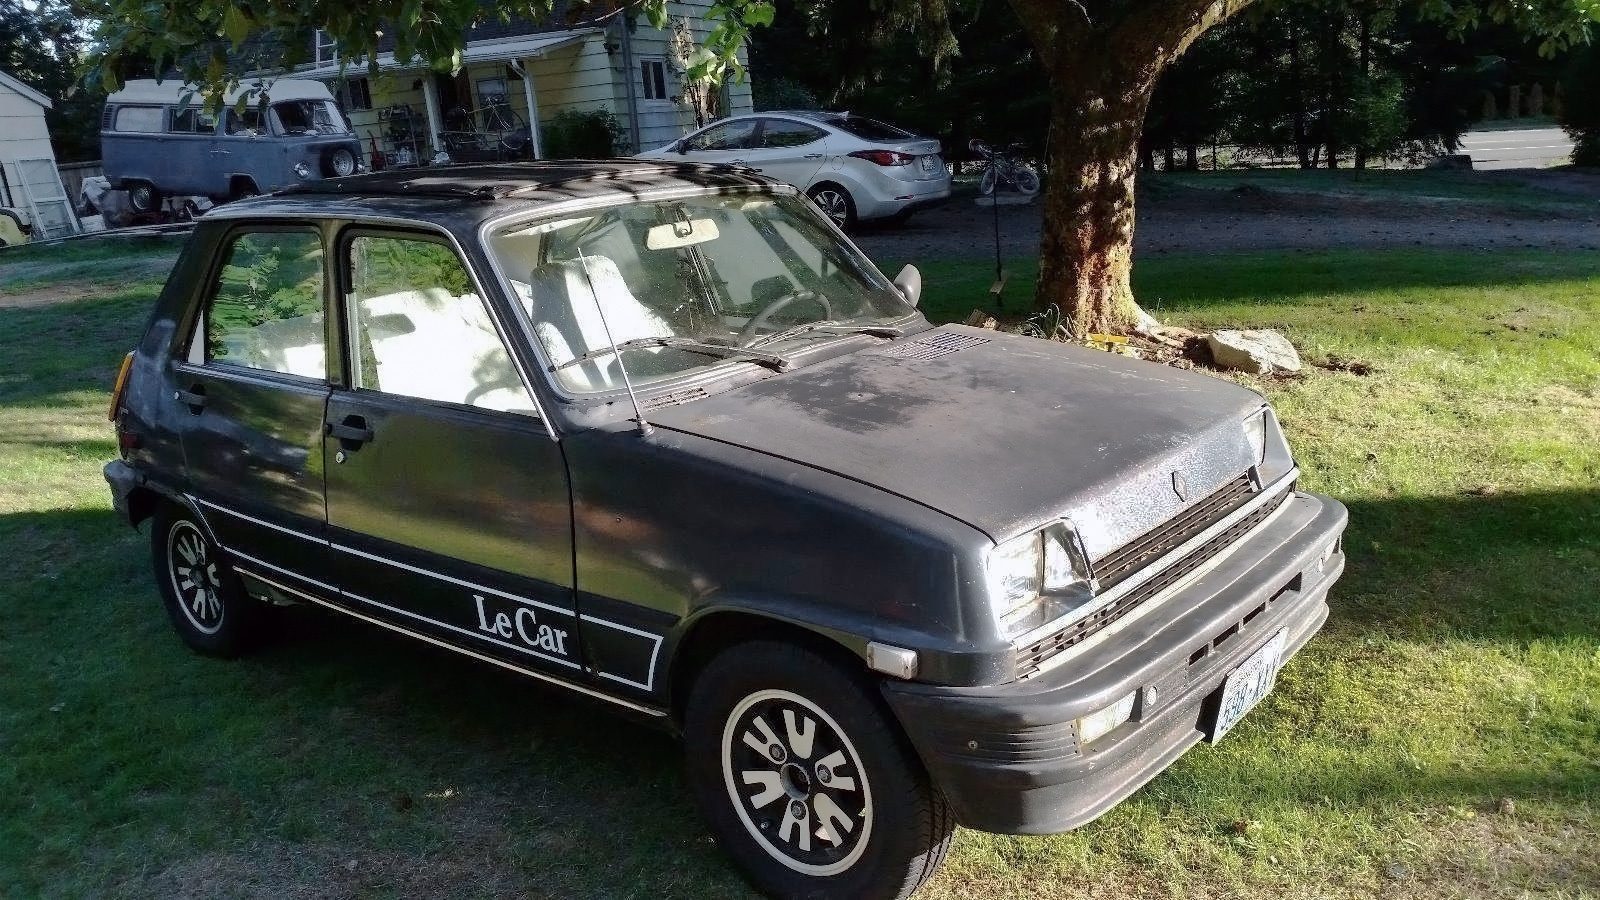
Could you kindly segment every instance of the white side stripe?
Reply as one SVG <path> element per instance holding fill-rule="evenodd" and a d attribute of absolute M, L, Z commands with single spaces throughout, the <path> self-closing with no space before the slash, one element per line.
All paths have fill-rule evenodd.
<path fill-rule="evenodd" d="M 333 549 L 370 560 L 451 583 L 477 591 L 491 594 L 550 612 L 568 616 L 575 616 L 574 611 L 549 604 L 430 570 L 369 553 L 342 544 L 330 544 Z"/>
<path fill-rule="evenodd" d="M 641 705 L 502 660 L 482 654 L 394 624 L 368 616 L 278 583 L 261 575 L 240 570 L 242 573 L 277 588 L 329 609 L 428 643 L 472 657 L 533 678 L 655 717 L 665 717 L 665 711 Z"/>
<path fill-rule="evenodd" d="M 492 644 L 572 668 L 581 669 L 579 664 L 569 659 L 548 655 L 520 645 L 500 640 L 483 633 L 460 627 L 361 596 L 348 591 L 341 591 L 344 597 L 397 614 L 409 617 L 425 623 L 484 640 Z"/>

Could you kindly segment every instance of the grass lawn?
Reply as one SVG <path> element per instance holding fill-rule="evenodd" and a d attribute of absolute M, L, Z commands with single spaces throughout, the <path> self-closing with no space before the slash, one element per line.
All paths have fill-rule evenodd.
<path fill-rule="evenodd" d="M 1352 170 L 1254 169 L 1192 172 L 1162 172 L 1141 176 L 1140 188 L 1158 192 L 1170 185 L 1209 190 L 1232 190 L 1243 187 L 1263 190 L 1383 201 L 1422 201 L 1447 209 L 1491 215 L 1495 213 L 1565 213 L 1590 216 L 1594 210 L 1594 200 L 1546 188 L 1499 174 L 1422 170 Z"/>
<path fill-rule="evenodd" d="M 1021 897 L 1600 896 L 1600 254 L 1403 252 L 1165 257 L 1140 263 L 1136 285 L 1145 303 L 1170 323 L 1283 327 L 1310 358 L 1353 357 L 1377 367 L 1369 377 L 1313 369 L 1301 380 L 1255 381 L 1277 404 L 1310 486 L 1350 505 L 1349 566 L 1327 630 L 1283 672 L 1277 691 L 1219 746 L 1198 748 L 1129 801 L 1082 831 L 1049 838 L 1004 838 L 964 831 L 928 898 Z M 112 370 L 141 327 L 171 251 L 142 244 L 117 251 L 7 251 L 0 255 L 0 640 L 0 896 L 468 896 L 741 897 L 743 888 L 694 816 L 671 741 L 583 702 L 446 653 L 309 611 L 292 617 L 283 638 L 249 659 L 227 663 L 189 655 L 168 630 L 149 576 L 145 537 L 114 524 L 98 467 L 116 452 L 103 414 Z M 958 319 L 985 297 L 983 263 L 924 265 L 930 315 Z M 1022 303 L 1030 268 L 1019 262 L 1008 294 Z"/>

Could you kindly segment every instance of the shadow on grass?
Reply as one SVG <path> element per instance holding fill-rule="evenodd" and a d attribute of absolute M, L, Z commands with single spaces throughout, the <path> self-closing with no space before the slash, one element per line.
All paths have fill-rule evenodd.
<path fill-rule="evenodd" d="M 102 511 L 67 510 L 0 515 L 0 543 L 11 549 L 0 639 L 19 682 L 44 684 L 70 698 L 61 714 L 34 713 L 26 692 L 0 690 L 18 717 L 9 750 L 26 766 L 69 766 L 93 783 L 34 801 L 43 809 L 73 810 L 86 791 L 134 830 L 122 832 L 140 854 L 151 893 L 181 891 L 186 867 L 225 877 L 231 864 L 281 887 L 340 875 L 346 860 L 361 858 L 364 890 L 428 893 L 469 875 L 480 885 L 533 885 L 560 896 L 729 896 L 743 891 L 730 865 L 710 842 L 681 777 L 681 751 L 667 734 L 616 715 L 611 707 L 329 612 L 300 608 L 284 611 L 271 641 L 246 660 L 222 663 L 188 655 L 169 632 L 149 578 L 144 543 Z M 1600 491 L 1351 502 L 1350 567 L 1334 598 L 1337 629 L 1378 629 L 1423 641 L 1459 638 L 1498 641 L 1599 634 Z M 1518 768 L 1513 759 L 1486 771 L 1412 771 L 1385 754 L 1308 781 L 1304 803 L 1330 795 L 1366 804 L 1468 802 L 1489 795 L 1571 800 L 1595 789 L 1589 775 Z M 176 857 L 141 842 L 188 830 L 228 834 L 231 857 Z M 297 861 L 291 870 L 262 873 L 250 866 L 275 854 Z M 165 795 L 177 822 L 156 815 Z M 108 789 L 94 769 L 120 773 Z M 114 717 L 94 712 L 117 703 Z"/>
<path fill-rule="evenodd" d="M 1442 635 L 1521 642 L 1534 639 L 1600 635 L 1600 491 L 1596 490 L 1360 500 L 1350 502 L 1350 525 L 1344 541 L 1350 562 L 1344 579 L 1334 592 L 1334 622 L 1353 626 L 1378 626 L 1416 636 Z"/>

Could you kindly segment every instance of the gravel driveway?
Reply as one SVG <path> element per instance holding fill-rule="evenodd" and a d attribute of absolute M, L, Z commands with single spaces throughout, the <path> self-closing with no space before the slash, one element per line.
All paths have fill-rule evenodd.
<path fill-rule="evenodd" d="M 1163 185 L 1159 191 L 1140 193 L 1135 243 L 1137 252 L 1146 254 L 1245 250 L 1422 247 L 1467 249 L 1528 248 L 1600 249 L 1600 177 L 1572 172 L 1520 172 L 1518 179 L 1572 197 L 1597 198 L 1591 212 L 1578 205 L 1551 209 L 1502 209 L 1491 204 L 1436 201 L 1417 198 L 1366 198 L 1268 191 L 1255 188 L 1208 190 Z M 950 257 L 989 258 L 993 253 L 993 211 L 959 195 L 943 207 L 919 213 L 903 226 L 866 225 L 854 237 L 867 252 L 890 268 L 903 262 Z M 1037 254 L 1041 229 L 1038 203 L 1000 208 L 1001 243 L 1007 258 Z"/>

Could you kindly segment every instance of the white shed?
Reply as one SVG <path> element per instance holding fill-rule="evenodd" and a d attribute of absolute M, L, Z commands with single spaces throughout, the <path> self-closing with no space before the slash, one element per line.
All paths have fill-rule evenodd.
<path fill-rule="evenodd" d="M 34 238 L 77 233 L 79 224 L 61 182 L 46 123 L 45 111 L 53 106 L 46 96 L 5 72 L 0 71 L 0 206 L 16 209 L 34 226 Z"/>

